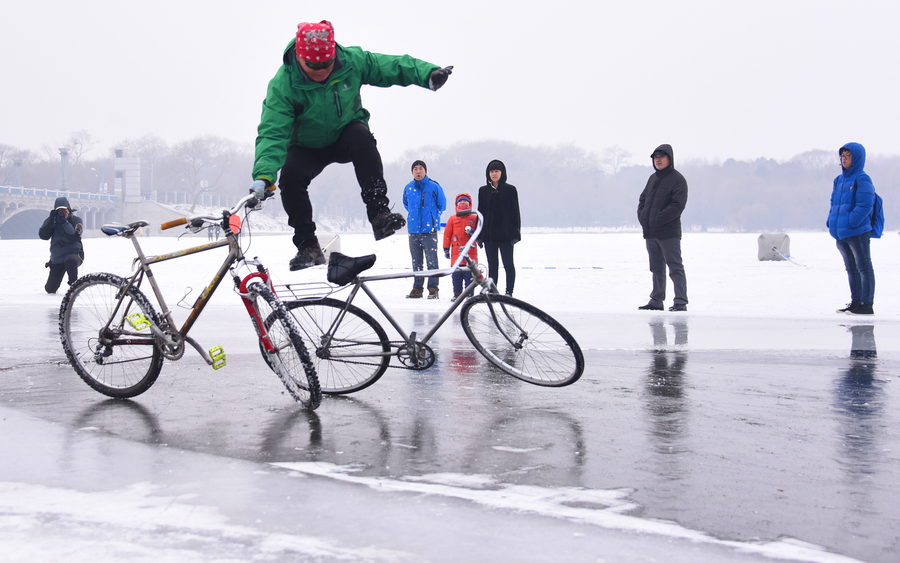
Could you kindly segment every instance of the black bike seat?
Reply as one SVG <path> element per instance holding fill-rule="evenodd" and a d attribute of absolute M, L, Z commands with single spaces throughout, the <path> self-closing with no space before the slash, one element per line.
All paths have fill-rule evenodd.
<path fill-rule="evenodd" d="M 327 272 L 327 280 L 332 283 L 342 286 L 346 285 L 352 282 L 359 274 L 373 266 L 376 260 L 376 255 L 372 254 L 360 257 L 350 257 L 337 252 L 331 252 Z"/>

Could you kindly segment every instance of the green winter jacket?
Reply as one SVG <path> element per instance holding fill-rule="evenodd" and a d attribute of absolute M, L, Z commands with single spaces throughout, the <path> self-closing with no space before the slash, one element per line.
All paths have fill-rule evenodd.
<path fill-rule="evenodd" d="M 431 72 L 441 67 L 406 55 L 396 56 L 367 52 L 358 47 L 344 47 L 338 44 L 335 68 L 325 82 L 319 83 L 306 79 L 295 58 L 295 44 L 293 39 L 284 51 L 283 64 L 269 84 L 256 140 L 255 161 L 252 174 L 254 179 L 264 179 L 274 184 L 278 172 L 284 164 L 288 146 L 322 148 L 335 142 L 344 127 L 355 120 L 367 124 L 370 114 L 361 104 L 360 88 L 365 84 L 381 87 L 417 85 L 427 89 Z"/>

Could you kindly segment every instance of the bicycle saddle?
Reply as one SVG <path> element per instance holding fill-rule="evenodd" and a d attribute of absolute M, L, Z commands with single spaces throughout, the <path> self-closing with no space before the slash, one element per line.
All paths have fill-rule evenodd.
<path fill-rule="evenodd" d="M 327 272 L 327 280 L 332 283 L 342 286 L 349 284 L 362 272 L 372 267 L 376 260 L 376 255 L 372 254 L 360 257 L 350 257 L 337 252 L 331 252 Z"/>

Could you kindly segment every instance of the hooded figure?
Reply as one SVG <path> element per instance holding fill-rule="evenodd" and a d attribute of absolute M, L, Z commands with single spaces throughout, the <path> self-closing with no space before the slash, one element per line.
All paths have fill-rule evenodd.
<path fill-rule="evenodd" d="M 662 144 L 654 150 L 653 155 L 662 153 L 668 156 L 668 166 L 657 170 L 649 179 L 639 199 L 638 212 L 638 218 L 643 230 L 644 239 L 654 238 L 659 239 L 675 237 L 680 238 L 682 233 L 680 217 L 685 208 L 688 195 L 688 187 L 685 179 L 674 167 L 674 159 L 672 147 L 667 144 Z"/>
<path fill-rule="evenodd" d="M 686 293 L 686 277 L 681 257 L 680 243 L 682 234 L 680 217 L 685 208 L 688 195 L 688 187 L 685 178 L 674 167 L 674 159 L 672 147 L 667 144 L 661 144 L 650 154 L 655 171 L 649 178 L 639 200 L 637 216 L 642 228 L 649 257 L 650 269 L 653 279 L 653 287 L 650 297 L 650 301 L 638 309 L 651 310 L 662 310 L 666 291 L 666 270 L 667 266 L 674 286 L 674 303 L 669 311 L 686 311 L 688 301 Z"/>
<path fill-rule="evenodd" d="M 68 284 L 71 285 L 77 278 L 77 268 L 82 264 L 84 255 L 81 237 L 84 229 L 82 219 L 75 216 L 67 198 L 59 196 L 55 201 L 54 208 L 39 229 L 39 237 L 44 240 L 51 240 L 50 261 L 45 265 L 51 269 L 44 289 L 49 293 L 55 293 L 61 284 L 64 275 L 68 273 Z"/>
<path fill-rule="evenodd" d="M 837 247 L 844 261 L 851 292 L 851 302 L 836 312 L 858 315 L 873 315 L 875 283 L 874 269 L 871 261 L 870 242 L 872 227 L 871 217 L 875 202 L 875 189 L 870 177 L 864 171 L 866 155 L 864 147 L 858 143 L 847 143 L 839 149 L 842 167 L 842 173 L 835 178 L 831 198 L 831 206 L 826 224 L 830 233 L 836 240 Z"/>
<path fill-rule="evenodd" d="M 488 275 L 496 284 L 499 271 L 498 252 L 501 255 L 506 276 L 506 295 L 512 295 L 516 276 L 513 255 L 513 245 L 521 240 L 521 223 L 517 189 L 507 182 L 507 172 L 504 163 L 498 160 L 491 160 L 486 169 L 486 185 L 481 187 L 478 192 L 478 211 L 484 216 L 484 225 L 478 240 L 483 244 L 488 262 Z"/>
<path fill-rule="evenodd" d="M 444 256 L 455 263 L 461 250 L 469 241 L 477 228 L 478 216 L 471 211 L 471 196 L 467 193 L 460 193 L 455 199 L 456 214 L 449 218 L 444 231 L 443 242 Z M 451 277 L 454 294 L 454 299 L 459 297 L 464 287 L 471 283 L 472 276 L 468 270 L 457 270 L 452 273 Z M 467 254 L 468 258 L 476 263 L 478 262 L 477 246 L 473 243 Z"/>
<path fill-rule="evenodd" d="M 467 193 L 460 193 L 455 200 L 455 206 L 458 212 L 449 218 L 444 229 L 443 246 L 445 257 L 449 257 L 454 263 L 459 255 L 460 249 L 465 246 L 477 227 L 477 215 L 471 212 L 471 196 Z M 477 263 L 477 247 L 474 243 L 468 253 L 469 258 Z M 467 206 L 461 209 L 460 202 L 467 202 Z"/>
<path fill-rule="evenodd" d="M 839 149 L 839 153 L 849 149 L 853 163 L 834 179 L 830 211 L 826 224 L 830 233 L 837 241 L 871 231 L 872 227 L 870 216 L 872 215 L 875 198 L 875 189 L 870 177 L 864 171 L 866 153 L 864 147 L 858 143 L 848 143 Z"/>

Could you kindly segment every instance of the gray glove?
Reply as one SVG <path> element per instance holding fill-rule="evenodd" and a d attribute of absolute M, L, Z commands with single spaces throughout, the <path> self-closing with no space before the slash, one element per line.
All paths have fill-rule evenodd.
<path fill-rule="evenodd" d="M 249 192 L 254 194 L 260 201 L 264 200 L 266 198 L 267 186 L 265 180 L 256 180 L 250 185 Z"/>
<path fill-rule="evenodd" d="M 452 72 L 453 66 L 447 66 L 447 67 L 433 71 L 432 72 L 429 79 L 429 88 L 434 91 L 435 91 L 442 87 L 446 82 L 449 76 Z"/>

